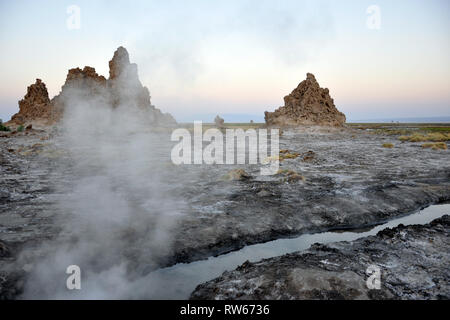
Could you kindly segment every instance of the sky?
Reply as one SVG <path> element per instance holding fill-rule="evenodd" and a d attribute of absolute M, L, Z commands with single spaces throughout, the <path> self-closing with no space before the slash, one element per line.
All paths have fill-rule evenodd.
<path fill-rule="evenodd" d="M 263 121 L 264 111 L 272 111 L 283 105 L 283 97 L 288 94 L 305 78 L 307 72 L 313 73 L 321 86 L 328 87 L 338 109 L 346 114 L 349 121 L 357 120 L 411 117 L 450 117 L 450 0 L 370 0 L 269 1 L 265 0 L 210 0 L 122 1 L 0 0 L 0 117 L 6 122 L 18 109 L 18 101 L 25 95 L 27 87 L 40 77 L 46 84 L 51 98 L 59 93 L 69 68 L 90 66 L 108 78 L 108 63 L 117 47 L 125 46 L 129 52 L 131 61 L 137 63 L 141 82 L 150 89 L 153 104 L 164 111 L 172 113 L 178 121 L 211 120 L 218 113 L 226 119 Z M 74 6 L 79 9 L 79 25 L 75 11 L 69 9 Z"/>

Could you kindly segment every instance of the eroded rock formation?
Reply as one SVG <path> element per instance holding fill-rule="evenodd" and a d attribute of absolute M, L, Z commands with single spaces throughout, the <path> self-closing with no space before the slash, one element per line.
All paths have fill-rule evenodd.
<path fill-rule="evenodd" d="M 62 88 L 62 93 L 68 88 L 77 88 L 83 90 L 89 90 L 92 95 L 101 88 L 106 87 L 106 80 L 104 76 L 98 75 L 94 68 L 87 66 L 83 69 L 77 68 L 70 69 L 67 75 L 65 83 Z"/>
<path fill-rule="evenodd" d="M 314 74 L 308 73 L 306 80 L 302 81 L 292 93 L 284 98 L 285 106 L 281 107 L 273 112 L 265 112 L 265 120 L 267 125 L 280 126 L 313 125 L 328 126 L 341 126 L 345 123 L 346 119 L 345 115 L 337 110 L 327 88 L 321 88 L 315 78 Z"/>
<path fill-rule="evenodd" d="M 61 92 L 51 100 L 50 108 L 53 116 L 47 120 L 47 124 L 52 124 L 59 121 L 62 118 L 64 110 L 71 104 L 77 101 L 86 101 L 86 99 L 91 99 L 97 97 L 107 97 L 107 80 L 102 76 L 97 74 L 94 68 L 85 65 L 84 69 L 76 68 L 70 69 L 67 74 L 65 83 L 62 87 Z"/>
<path fill-rule="evenodd" d="M 50 101 L 45 83 L 42 82 L 41 79 L 36 79 L 36 82 L 28 87 L 27 92 L 23 99 L 19 101 L 19 112 L 13 115 L 10 122 L 18 125 L 22 125 L 35 119 L 41 119 L 49 118 L 51 113 Z"/>
<path fill-rule="evenodd" d="M 127 50 L 120 46 L 114 54 L 113 59 L 109 61 L 110 75 L 109 80 L 97 73 L 94 68 L 87 66 L 83 69 L 77 68 L 70 69 L 60 93 L 50 101 L 45 84 L 39 79 L 32 85 L 28 87 L 27 94 L 19 103 L 20 111 L 12 117 L 8 124 L 17 125 L 23 125 L 31 123 L 38 123 L 48 125 L 56 123 L 61 119 L 65 109 L 73 103 L 79 102 L 92 101 L 109 105 L 113 108 L 121 107 L 130 110 L 141 112 L 148 121 L 149 125 L 163 126 L 176 124 L 175 120 L 169 113 L 163 113 L 151 104 L 149 90 L 141 84 L 138 76 L 137 65 L 130 62 Z"/>
<path fill-rule="evenodd" d="M 110 77 L 107 81 L 108 89 L 111 95 L 110 97 L 112 106 L 115 107 L 121 106 L 136 107 L 141 111 L 148 111 L 149 120 L 152 124 L 163 125 L 169 125 L 176 124 L 175 119 L 168 113 L 162 113 L 161 111 L 151 104 L 150 95 L 148 88 L 142 85 L 138 76 L 137 65 L 130 62 L 128 51 L 123 47 L 119 47 L 115 52 L 111 61 L 109 61 Z"/>

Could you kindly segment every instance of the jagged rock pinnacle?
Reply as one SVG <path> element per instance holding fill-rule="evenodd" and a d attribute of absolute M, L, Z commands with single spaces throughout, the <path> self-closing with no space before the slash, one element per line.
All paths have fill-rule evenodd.
<path fill-rule="evenodd" d="M 10 121 L 18 125 L 22 125 L 31 120 L 37 118 L 44 118 L 48 117 L 50 110 L 49 106 L 50 102 L 47 89 L 45 83 L 40 79 L 36 79 L 36 82 L 27 88 L 27 92 L 23 99 L 19 101 L 19 112 L 14 115 Z"/>
<path fill-rule="evenodd" d="M 124 47 L 120 46 L 114 53 L 114 55 L 111 61 L 109 61 L 109 69 L 110 79 L 114 79 L 120 77 L 129 66 L 130 65 L 130 61 L 128 52 Z"/>
<path fill-rule="evenodd" d="M 281 126 L 310 125 L 333 126 L 341 126 L 345 123 L 346 119 L 345 115 L 337 110 L 327 88 L 321 88 L 318 83 L 315 77 L 312 73 L 307 73 L 306 80 L 302 81 L 292 93 L 284 98 L 285 106 L 281 107 L 273 112 L 265 112 L 265 120 L 268 125 Z"/>

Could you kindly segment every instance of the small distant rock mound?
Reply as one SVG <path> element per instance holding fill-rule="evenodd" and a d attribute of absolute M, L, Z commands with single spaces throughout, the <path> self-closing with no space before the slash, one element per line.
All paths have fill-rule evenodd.
<path fill-rule="evenodd" d="M 83 69 L 77 68 L 70 69 L 60 93 L 50 101 L 45 84 L 39 79 L 32 85 L 28 87 L 27 94 L 19 103 L 19 112 L 12 117 L 8 124 L 23 125 L 30 123 L 37 123 L 45 125 L 50 125 L 56 123 L 62 118 L 64 111 L 71 102 L 82 101 L 86 99 L 100 101 L 109 105 L 113 108 L 120 107 L 138 110 L 145 113 L 144 117 L 148 120 L 149 125 L 162 126 L 176 125 L 176 121 L 170 114 L 162 112 L 151 104 L 149 90 L 141 84 L 138 76 L 137 65 L 130 62 L 127 50 L 123 47 L 119 47 L 115 52 L 110 64 L 109 79 L 97 73 L 94 68 L 87 66 Z"/>
<path fill-rule="evenodd" d="M 220 128 L 223 128 L 224 126 L 224 119 L 222 118 L 218 115 L 217 115 L 214 120 L 215 125 Z"/>
<path fill-rule="evenodd" d="M 247 172 L 242 169 L 234 169 L 230 171 L 227 174 L 222 177 L 222 180 L 227 181 L 243 181 L 251 179 L 251 177 Z"/>
<path fill-rule="evenodd" d="M 321 88 L 315 78 L 314 74 L 308 73 L 306 80 L 302 81 L 292 93 L 284 98 L 285 106 L 281 107 L 273 112 L 265 112 L 265 120 L 267 125 L 276 126 L 289 126 L 308 125 L 331 126 L 341 126 L 345 124 L 346 120 L 345 115 L 337 110 L 327 88 Z"/>

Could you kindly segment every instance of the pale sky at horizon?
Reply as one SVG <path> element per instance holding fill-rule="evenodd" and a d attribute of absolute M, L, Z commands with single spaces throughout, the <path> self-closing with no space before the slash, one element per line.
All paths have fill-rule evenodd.
<path fill-rule="evenodd" d="M 291 92 L 306 76 L 307 72 L 314 73 L 321 86 L 329 88 L 339 110 L 345 113 L 350 120 L 398 117 L 427 117 L 450 116 L 450 0 L 425 0 L 369 1 L 362 0 L 318 1 L 268 1 L 264 0 L 192 1 L 62 1 L 0 0 L 0 65 L 1 75 L 0 98 L 0 117 L 6 122 L 18 109 L 17 101 L 25 95 L 27 86 L 40 77 L 46 84 L 51 98 L 59 92 L 69 69 L 89 65 L 108 78 L 108 63 L 117 47 L 123 45 L 129 50 L 131 61 L 137 63 L 141 81 L 151 92 L 153 104 L 164 111 L 172 113 L 179 121 L 190 120 L 191 114 L 246 114 L 263 116 L 265 110 L 272 111 L 283 104 L 283 97 Z M 65 24 L 69 15 L 66 11 L 69 5 L 77 5 L 81 10 L 81 29 L 69 30 Z M 376 4 L 381 10 L 381 29 L 373 30 L 366 27 L 367 8 Z"/>

